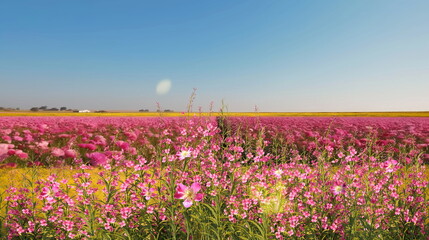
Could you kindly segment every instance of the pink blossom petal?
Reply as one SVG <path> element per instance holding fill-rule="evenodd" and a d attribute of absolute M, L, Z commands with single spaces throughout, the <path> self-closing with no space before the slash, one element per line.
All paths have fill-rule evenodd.
<path fill-rule="evenodd" d="M 184 193 L 182 192 L 177 192 L 174 194 L 174 198 L 177 199 L 184 199 Z"/>
<path fill-rule="evenodd" d="M 194 193 L 198 192 L 201 188 L 201 185 L 198 183 L 193 183 L 191 186 L 191 188 Z"/>
<path fill-rule="evenodd" d="M 188 207 L 192 206 L 193 203 L 192 200 L 186 199 L 183 203 L 183 204 L 185 208 L 190 208 Z"/>
<path fill-rule="evenodd" d="M 177 188 L 176 189 L 177 192 L 179 192 L 183 193 L 188 190 L 188 187 L 182 184 L 178 184 Z"/>
<path fill-rule="evenodd" d="M 9 144 L 0 144 L 0 151 L 4 153 L 6 153 L 9 148 Z"/>
<path fill-rule="evenodd" d="M 203 194 L 202 193 L 198 193 L 198 195 L 197 193 L 194 200 L 197 201 L 201 201 L 203 198 Z"/>
<path fill-rule="evenodd" d="M 50 191 L 51 190 L 47 187 L 43 187 L 42 189 L 41 196 L 43 197 L 47 197 L 49 195 Z"/>

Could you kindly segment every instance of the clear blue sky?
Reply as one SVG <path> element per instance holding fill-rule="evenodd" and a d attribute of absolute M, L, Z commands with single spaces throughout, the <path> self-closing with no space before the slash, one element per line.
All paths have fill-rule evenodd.
<path fill-rule="evenodd" d="M 362 111 L 429 110 L 429 1 L 366 0 L 332 1 L 278 0 L 274 1 L 248 0 L 185 1 L 67 0 L 38 1 L 2 0 L 0 6 L 0 106 L 27 108 L 43 105 L 84 109 L 112 109 L 135 110 L 143 108 L 154 110 L 158 101 L 163 109 L 185 110 L 193 88 L 197 88 L 195 109 L 200 105 L 205 111 L 213 101 L 216 110 L 220 109 L 222 98 L 230 111 L 254 111 L 255 106 L 261 111 Z M 172 84 L 170 91 L 163 95 L 156 94 L 156 86 L 162 79 L 170 79 Z"/>

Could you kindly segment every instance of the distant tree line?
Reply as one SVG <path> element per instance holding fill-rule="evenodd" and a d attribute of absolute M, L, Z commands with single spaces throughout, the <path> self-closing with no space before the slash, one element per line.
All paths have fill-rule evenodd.
<path fill-rule="evenodd" d="M 52 108 L 48 108 L 48 106 L 43 106 L 39 107 L 33 107 L 29 110 L 31 111 L 35 111 L 33 112 L 40 111 L 75 111 L 77 110 L 69 109 L 66 107 L 60 107 L 59 109 L 54 107 Z"/>
<path fill-rule="evenodd" d="M 170 109 L 166 109 L 162 112 L 173 112 L 175 111 Z M 161 112 L 161 110 L 157 110 L 157 112 Z"/>
<path fill-rule="evenodd" d="M 20 110 L 20 108 L 12 108 L 4 107 L 0 107 L 0 111 L 13 111 Z"/>
<path fill-rule="evenodd" d="M 139 112 L 149 112 L 149 109 L 140 109 Z M 175 111 L 170 109 L 167 109 L 163 110 L 163 112 L 173 112 Z M 157 110 L 157 112 L 161 112 L 161 110 Z"/>
<path fill-rule="evenodd" d="M 36 112 L 41 111 L 62 111 L 79 112 L 79 110 L 77 109 L 70 109 L 66 107 L 59 107 L 61 108 L 51 107 L 51 108 L 45 105 L 38 107 L 34 107 L 30 108 L 30 111 Z M 21 108 L 16 108 L 0 107 L 0 111 L 19 111 L 20 109 Z M 175 111 L 170 109 L 160 110 L 158 109 L 157 112 L 173 112 Z M 148 109 L 140 109 L 139 112 L 150 112 L 150 110 Z M 96 113 L 105 113 L 108 111 L 102 110 L 97 110 Z"/>

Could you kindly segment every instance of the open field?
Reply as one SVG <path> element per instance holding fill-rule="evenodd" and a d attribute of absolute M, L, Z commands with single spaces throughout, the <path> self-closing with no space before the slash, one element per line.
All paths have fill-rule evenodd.
<path fill-rule="evenodd" d="M 423 117 L 267 117 L 263 116 L 179 117 L 157 118 L 133 117 L 70 116 L 52 117 L 40 115 L 36 117 L 4 116 L 0 118 L 0 238 L 27 239 L 259 239 L 428 239 L 429 233 L 429 118 Z"/>
<path fill-rule="evenodd" d="M 0 116 L 62 116 L 107 117 L 169 117 L 192 116 L 222 116 L 220 115 L 229 116 L 249 116 L 272 117 L 324 117 L 429 117 L 429 111 L 413 112 L 226 112 L 222 113 L 214 112 L 192 113 L 170 112 L 117 112 L 95 113 L 85 113 L 63 112 L 41 112 L 20 111 L 16 112 L 0 112 Z"/>

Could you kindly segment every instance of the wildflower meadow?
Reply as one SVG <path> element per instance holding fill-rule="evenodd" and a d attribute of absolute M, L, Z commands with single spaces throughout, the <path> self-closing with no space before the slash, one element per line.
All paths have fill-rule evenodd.
<path fill-rule="evenodd" d="M 193 239 L 215 239 L 219 240 L 254 239 L 429 239 L 429 170 L 429 119 L 409 117 L 227 117 L 220 115 L 216 117 L 26 117 L 0 117 L 0 177 L 3 182 L 0 188 L 0 239 Z"/>

